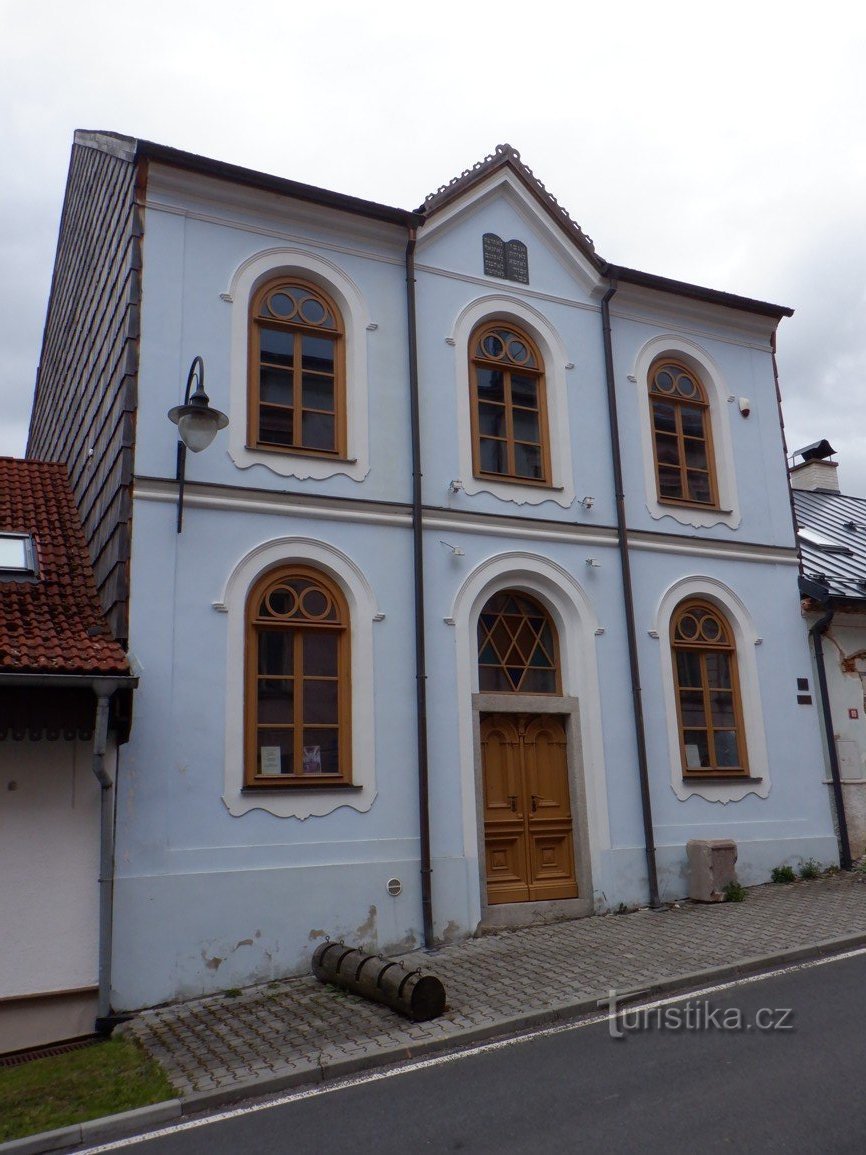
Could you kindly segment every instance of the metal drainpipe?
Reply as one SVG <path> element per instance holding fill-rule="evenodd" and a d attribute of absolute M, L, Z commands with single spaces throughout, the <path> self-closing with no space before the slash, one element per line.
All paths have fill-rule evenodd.
<path fill-rule="evenodd" d="M 637 751 L 650 907 L 657 909 L 661 906 L 659 896 L 643 710 L 627 530 L 615 384 L 609 302 L 617 291 L 617 283 L 611 280 L 609 289 L 602 300 L 601 307 L 612 462 L 614 477 L 618 537 L 629 655 L 635 736 Z"/>
<path fill-rule="evenodd" d="M 110 1015 L 111 972 L 114 868 L 114 809 L 115 799 L 114 782 L 105 767 L 110 695 L 95 687 L 97 699 L 93 744 L 92 769 L 101 787 L 100 808 L 99 934 L 98 975 L 98 1012 L 95 1026 L 98 1033 L 109 1035 L 114 1024 Z"/>
<path fill-rule="evenodd" d="M 421 892 L 424 944 L 428 949 L 434 945 L 432 898 L 430 831 L 426 677 L 425 611 L 423 568 L 422 488 L 419 390 L 418 373 L 414 254 L 416 243 L 416 229 L 410 226 L 405 258 L 406 272 L 412 470 L 412 514 L 416 674 L 416 703 Z"/>
<path fill-rule="evenodd" d="M 833 790 L 840 846 L 840 867 L 845 870 L 851 870 L 852 861 L 844 800 L 827 683 L 822 640 L 833 618 L 835 611 L 832 604 L 817 622 L 808 630 L 813 641 L 821 700 L 826 744 Z"/>

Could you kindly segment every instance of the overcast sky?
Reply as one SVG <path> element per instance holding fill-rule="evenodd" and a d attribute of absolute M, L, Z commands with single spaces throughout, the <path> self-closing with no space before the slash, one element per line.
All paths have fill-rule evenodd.
<path fill-rule="evenodd" d="M 0 0 L 0 454 L 23 454 L 73 130 L 80 128 L 113 130 L 407 209 L 505 140 L 512 144 L 610 261 L 796 308 L 779 329 L 779 361 L 789 450 L 826 436 L 838 451 L 842 489 L 866 497 L 866 18 L 858 6 L 757 0 L 704 4 L 694 2 L 494 3 L 446 0 L 427 5 L 345 2 L 178 0 L 134 4 L 116 0 Z"/>

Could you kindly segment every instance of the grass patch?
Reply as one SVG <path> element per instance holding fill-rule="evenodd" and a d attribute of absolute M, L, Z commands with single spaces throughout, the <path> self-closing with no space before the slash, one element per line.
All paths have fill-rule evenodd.
<path fill-rule="evenodd" d="M 771 872 L 771 881 L 774 883 L 790 883 L 796 881 L 796 876 L 792 866 L 785 864 L 773 868 Z"/>
<path fill-rule="evenodd" d="M 809 880 L 818 878 L 822 874 L 823 868 L 820 862 L 813 858 L 809 858 L 801 863 L 798 873 L 801 880 Z"/>
<path fill-rule="evenodd" d="M 0 1068 L 0 1141 L 6 1141 L 159 1102 L 177 1096 L 161 1068 L 130 1040 L 117 1038 L 61 1055 L 32 1060 L 19 1066 Z"/>
<path fill-rule="evenodd" d="M 741 902 L 745 901 L 747 894 L 746 890 L 737 880 L 732 880 L 724 887 L 723 892 L 726 902 Z"/>

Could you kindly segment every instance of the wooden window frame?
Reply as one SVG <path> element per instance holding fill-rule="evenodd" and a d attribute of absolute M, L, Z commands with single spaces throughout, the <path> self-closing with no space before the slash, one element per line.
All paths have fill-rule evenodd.
<path fill-rule="evenodd" d="M 328 789 L 353 787 L 352 772 L 350 625 L 348 606 L 344 595 L 335 582 L 314 566 L 292 565 L 268 571 L 251 589 L 246 601 L 244 703 L 244 789 Z M 292 717 L 294 766 L 303 766 L 304 696 L 297 686 L 304 680 L 301 638 L 312 632 L 327 631 L 338 635 L 337 658 L 337 727 L 340 764 L 338 774 L 307 774 L 265 775 L 258 772 L 257 764 L 259 655 L 259 630 L 277 630 L 282 629 L 296 633 L 293 651 L 293 704 Z M 270 589 L 295 578 L 308 579 L 329 595 L 337 610 L 338 620 L 331 622 L 289 617 L 283 619 L 259 616 L 261 600 Z M 327 724 L 311 723 L 307 728 L 327 728 Z M 279 724 L 271 724 L 271 728 L 280 728 Z"/>
<path fill-rule="evenodd" d="M 716 510 L 720 509 L 718 480 L 713 446 L 711 410 L 706 388 L 699 374 L 692 367 L 673 357 L 664 356 L 656 359 L 651 366 L 648 377 L 648 389 L 650 428 L 657 498 L 660 504 L 699 509 Z M 655 424 L 655 401 L 670 405 L 674 408 L 675 433 L 679 463 L 677 467 L 664 463 L 664 468 L 679 468 L 682 492 L 688 493 L 688 470 L 685 453 L 687 436 L 683 431 L 682 412 L 685 407 L 700 408 L 702 412 L 702 439 L 705 449 L 710 497 L 709 501 L 702 501 L 686 496 L 674 497 L 662 493 L 657 435 Z M 667 394 L 655 388 L 655 375 L 664 369 L 670 369 L 686 375 L 695 383 L 699 396 L 693 400 L 673 394 Z"/>
<path fill-rule="evenodd" d="M 541 696 L 561 696 L 561 668 L 558 633 L 555 623 L 546 607 L 533 596 L 519 589 L 508 588 L 494 592 L 485 602 L 479 614 L 476 630 L 476 644 L 479 693 L 530 694 L 537 694 Z M 483 614 L 495 612 L 487 608 L 493 600 L 504 596 L 510 596 L 529 602 L 545 620 L 552 638 L 552 657 L 554 676 L 554 688 L 550 690 L 529 690 L 522 688 L 527 672 L 534 668 L 525 663 L 519 686 L 514 688 L 502 687 L 494 689 L 481 688 L 481 670 L 492 667 L 490 663 L 481 663 L 482 640 L 481 636 L 482 624 L 481 619 Z M 498 668 L 503 668 L 504 662 L 500 663 Z M 499 615 L 503 611 L 494 611 Z"/>
<path fill-rule="evenodd" d="M 331 296 L 318 285 L 301 277 L 283 275 L 270 279 L 255 292 L 250 301 L 248 335 L 249 364 L 248 371 L 248 412 L 247 416 L 248 448 L 268 453 L 300 455 L 336 460 L 347 460 L 345 327 L 341 312 Z M 304 446 L 300 441 L 302 421 L 294 421 L 294 439 L 291 446 L 262 441 L 260 436 L 261 414 L 260 378 L 261 366 L 260 334 L 263 328 L 294 333 L 293 380 L 293 413 L 302 413 L 302 370 L 298 371 L 301 340 L 304 335 L 332 337 L 334 342 L 334 402 L 335 446 L 333 450 Z M 332 312 L 335 322 L 334 330 L 295 320 L 282 321 L 275 317 L 264 319 L 258 316 L 264 300 L 282 287 L 296 287 L 320 299 L 324 306 Z"/>
<path fill-rule="evenodd" d="M 536 344 L 522 328 L 509 321 L 484 321 L 473 330 L 469 342 L 470 419 L 471 425 L 473 474 L 475 478 L 545 488 L 553 488 L 544 361 Z M 484 471 L 481 466 L 481 438 L 479 416 L 479 399 L 476 372 L 478 368 L 501 370 L 505 375 L 504 404 L 507 435 L 499 440 L 504 440 L 510 471 L 506 473 Z M 542 478 L 531 478 L 517 474 L 515 468 L 515 445 L 522 442 L 515 438 L 513 429 L 514 407 L 511 395 L 511 371 L 517 371 L 536 378 L 538 385 L 538 417 L 542 470 Z M 484 338 L 496 330 L 508 330 L 527 346 L 536 361 L 537 368 L 521 366 L 517 363 L 485 357 L 475 352 Z"/>
<path fill-rule="evenodd" d="M 676 607 L 670 622 L 670 641 L 682 774 L 684 780 L 696 780 L 712 778 L 739 779 L 749 777 L 748 745 L 746 738 L 735 638 L 727 615 L 712 602 L 700 599 L 689 599 Z M 728 726 L 714 727 L 712 719 L 711 687 L 708 679 L 704 657 L 712 653 L 728 654 L 735 733 L 741 765 L 732 767 L 715 765 L 715 730 L 730 730 Z M 675 637 L 679 621 L 691 611 L 709 613 L 721 626 L 723 637 L 717 643 L 701 639 L 690 641 Z M 689 767 L 686 752 L 685 731 L 706 729 L 708 751 L 712 752 L 713 763 L 709 766 Z M 701 686 L 697 687 L 680 685 L 677 655 L 681 652 L 695 652 L 701 655 Z M 682 689 L 702 692 L 705 727 L 686 725 L 682 714 Z"/>

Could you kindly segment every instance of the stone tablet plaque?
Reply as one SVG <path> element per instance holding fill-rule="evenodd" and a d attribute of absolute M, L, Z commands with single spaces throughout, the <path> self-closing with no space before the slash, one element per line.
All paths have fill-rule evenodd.
<path fill-rule="evenodd" d="M 498 235 L 486 232 L 483 236 L 483 269 L 485 275 L 529 284 L 528 263 L 528 252 L 526 244 L 516 239 L 505 242 Z"/>
<path fill-rule="evenodd" d="M 484 274 L 505 279 L 506 275 L 505 245 L 501 237 L 491 233 L 486 233 L 483 237 L 483 262 Z"/>

